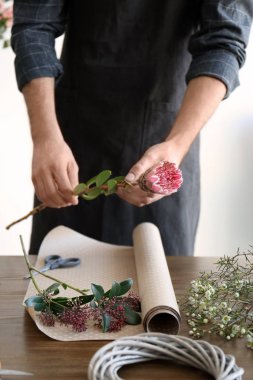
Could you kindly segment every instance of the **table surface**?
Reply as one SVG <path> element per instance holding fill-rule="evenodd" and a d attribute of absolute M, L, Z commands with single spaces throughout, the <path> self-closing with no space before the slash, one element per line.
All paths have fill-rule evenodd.
<path fill-rule="evenodd" d="M 0 360 L 4 369 L 13 369 L 23 371 L 32 372 L 35 377 L 19 376 L 8 377 L 8 379 L 20 378 L 20 380 L 32 378 L 45 380 L 52 379 L 87 379 L 87 367 L 93 354 L 108 341 L 91 341 L 61 342 L 52 340 L 40 332 L 22 305 L 23 298 L 27 288 L 27 281 L 23 280 L 23 275 L 27 272 L 23 256 L 0 256 Z M 124 367 L 120 370 L 119 375 L 126 379 L 170 379 L 191 380 L 212 379 L 210 375 L 190 367 L 184 367 L 171 362 L 154 361 Z M 177 299 L 182 298 L 191 280 L 197 277 L 200 271 L 214 269 L 213 263 L 217 262 L 216 258 L 196 257 L 168 257 L 167 259 Z M 241 339 L 227 342 L 218 337 L 210 337 L 209 342 L 220 346 L 226 354 L 231 354 L 235 356 L 237 365 L 244 368 L 245 372 L 243 380 L 253 380 L 253 352 L 245 347 L 245 342 Z M 183 317 L 180 335 L 188 336 L 188 327 Z M 35 261 L 35 257 L 31 257 L 31 261 Z"/>

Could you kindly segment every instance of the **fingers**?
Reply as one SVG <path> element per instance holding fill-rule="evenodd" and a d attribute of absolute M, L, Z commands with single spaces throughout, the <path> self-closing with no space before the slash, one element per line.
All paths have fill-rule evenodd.
<path fill-rule="evenodd" d="M 73 195 L 73 189 L 78 183 L 78 167 L 72 152 L 63 139 L 56 139 L 46 138 L 48 139 L 37 140 L 34 144 L 32 167 L 32 178 L 37 196 L 47 207 L 61 207 L 69 205 L 76 205 L 78 201 L 77 197 Z"/>
<path fill-rule="evenodd" d="M 142 207 L 150 204 L 162 198 L 164 196 L 159 195 L 149 192 L 145 192 L 138 187 L 140 186 L 132 186 L 134 187 L 128 186 L 130 187 L 123 188 L 119 188 L 117 191 L 117 195 L 122 199 L 133 205 L 138 207 Z"/>
<path fill-rule="evenodd" d="M 36 194 L 40 201 L 44 203 L 49 207 L 61 207 L 65 205 L 66 203 L 64 199 L 58 191 L 57 188 L 55 181 L 50 177 L 47 177 L 47 181 L 43 182 L 42 177 L 36 177 L 36 175 L 33 179 L 33 182 L 35 189 Z"/>
<path fill-rule="evenodd" d="M 65 204 L 69 204 L 76 205 L 78 202 L 77 197 L 73 195 L 73 191 L 74 185 L 73 187 L 69 176 L 69 170 L 63 167 L 54 172 L 54 178 L 57 188 L 58 192 L 61 196 L 65 203 Z M 71 171 L 70 170 L 72 181 L 76 185 L 75 179 L 76 175 Z"/>
<path fill-rule="evenodd" d="M 147 170 L 152 166 L 154 165 L 154 158 L 148 154 L 145 154 L 129 171 L 125 178 L 127 181 L 132 182 L 137 181 L 140 176 Z"/>

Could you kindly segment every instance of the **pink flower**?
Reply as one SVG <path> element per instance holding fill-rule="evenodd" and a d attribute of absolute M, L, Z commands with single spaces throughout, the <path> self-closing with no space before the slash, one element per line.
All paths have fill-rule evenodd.
<path fill-rule="evenodd" d="M 143 174 L 139 180 L 139 185 L 142 190 L 147 191 L 158 194 L 167 195 L 173 194 L 179 189 L 183 182 L 182 173 L 180 169 L 176 167 L 176 165 L 167 161 L 161 161 L 160 163 L 154 166 L 149 169 Z"/>
<path fill-rule="evenodd" d="M 2 20 L 5 22 L 4 26 L 9 28 L 12 26 L 13 18 L 13 11 L 12 2 L 10 2 L 10 5 L 4 1 L 2 0 L 0 0 L 0 20 Z"/>

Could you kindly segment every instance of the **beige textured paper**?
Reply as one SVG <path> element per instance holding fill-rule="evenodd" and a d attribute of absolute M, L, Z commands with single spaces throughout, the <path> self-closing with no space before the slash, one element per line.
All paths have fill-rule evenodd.
<path fill-rule="evenodd" d="M 50 270 L 48 273 L 60 280 L 82 289 L 86 288 L 90 289 L 90 283 L 101 284 L 106 290 L 111 287 L 111 283 L 114 279 L 119 282 L 131 277 L 134 282 L 132 290 L 140 295 L 142 306 L 142 318 L 145 325 L 127 326 L 117 333 L 104 333 L 92 325 L 83 333 L 74 333 L 71 328 L 63 326 L 47 327 L 42 325 L 38 317 L 30 311 L 31 315 L 39 329 L 51 338 L 62 341 L 87 340 L 112 340 L 123 336 L 132 335 L 144 332 L 144 328 L 149 331 L 155 331 L 171 333 L 178 333 L 180 318 L 175 296 L 166 262 L 159 232 L 156 226 L 150 223 L 142 223 L 133 231 L 134 247 L 118 246 L 100 242 L 85 236 L 63 226 L 57 227 L 48 233 L 41 246 L 36 264 L 37 268 L 44 266 L 44 257 L 51 254 L 58 254 L 64 257 L 77 257 L 81 259 L 81 265 L 76 267 L 62 269 Z M 52 281 L 38 274 L 37 281 L 41 289 L 48 287 Z M 30 280 L 25 299 L 36 294 L 33 284 Z M 61 290 L 60 295 L 76 297 L 77 293 L 68 288 L 67 291 Z"/>

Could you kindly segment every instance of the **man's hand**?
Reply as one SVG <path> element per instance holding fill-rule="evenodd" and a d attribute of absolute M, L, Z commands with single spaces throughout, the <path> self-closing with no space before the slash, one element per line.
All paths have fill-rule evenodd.
<path fill-rule="evenodd" d="M 39 199 L 49 207 L 60 207 L 70 205 L 76 205 L 78 202 L 77 197 L 73 196 L 73 189 L 78 183 L 78 167 L 69 146 L 65 143 L 56 117 L 54 95 L 54 78 L 37 78 L 26 84 L 22 90 L 26 103 L 30 121 L 33 144 L 32 178 L 36 193 Z"/>
<path fill-rule="evenodd" d="M 133 205 L 140 207 L 147 205 L 161 199 L 164 195 L 155 194 L 150 192 L 148 193 L 140 189 L 138 185 L 131 186 L 131 181 L 132 183 L 136 182 L 146 170 L 157 164 L 161 161 L 168 161 L 176 164 L 177 168 L 180 163 L 182 158 L 179 153 L 180 151 L 174 144 L 172 141 L 167 141 L 160 144 L 155 145 L 148 149 L 139 161 L 130 169 L 126 179 L 130 184 L 130 185 L 125 188 L 118 188 L 117 194 L 123 199 Z"/>
<path fill-rule="evenodd" d="M 78 167 L 70 149 L 63 139 L 51 140 L 53 139 L 41 139 L 43 140 L 34 142 L 33 158 L 32 165 L 32 178 L 37 197 L 48 207 L 61 207 L 69 205 L 76 205 L 78 201 L 77 197 L 73 196 L 73 189 L 78 183 Z"/>
<path fill-rule="evenodd" d="M 210 118 L 221 101 L 224 97 L 226 92 L 226 88 L 223 82 L 215 78 L 204 76 L 200 76 L 190 81 L 181 106 L 174 124 L 165 142 L 153 146 L 147 150 L 143 156 L 129 171 L 125 179 L 130 182 L 136 182 L 145 171 L 160 161 L 168 161 L 175 164 L 178 167 L 187 153 L 192 143 L 202 128 Z M 120 188 L 118 194 L 121 198 L 134 205 L 140 207 L 156 201 L 164 196 L 153 194 L 148 194 L 140 189 L 139 186 L 130 186 L 127 188 Z"/>

